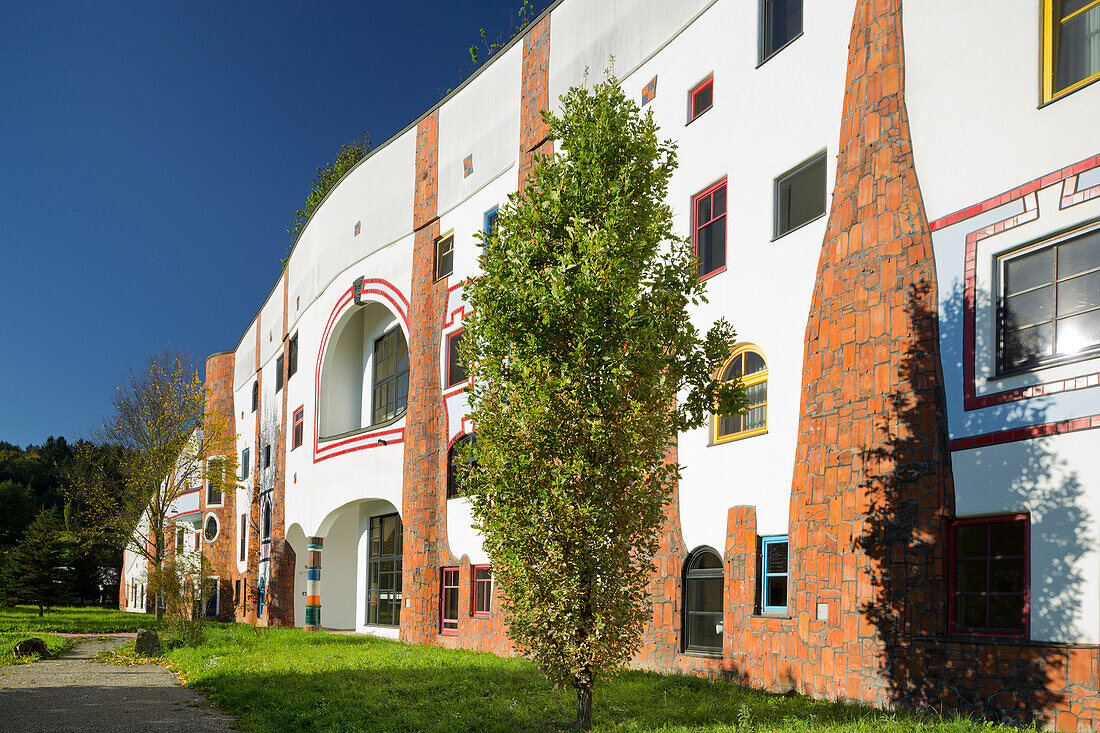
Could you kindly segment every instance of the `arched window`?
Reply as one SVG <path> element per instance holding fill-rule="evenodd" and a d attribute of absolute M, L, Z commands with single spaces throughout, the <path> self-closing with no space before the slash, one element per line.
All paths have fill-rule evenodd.
<path fill-rule="evenodd" d="M 684 651 L 708 654 L 721 654 L 723 634 L 723 589 L 724 585 L 723 564 L 719 555 L 708 546 L 693 552 L 685 565 L 684 580 L 684 610 L 682 622 Z"/>
<path fill-rule="evenodd" d="M 463 459 L 461 455 L 463 445 L 476 445 L 476 434 L 464 434 L 455 440 L 448 454 L 447 493 L 447 499 L 455 498 L 461 495 L 461 480 L 477 465 L 472 456 Z"/>
<path fill-rule="evenodd" d="M 714 418 L 714 439 L 715 443 L 761 434 L 767 431 L 768 366 L 761 352 L 756 346 L 744 345 L 736 348 L 721 372 L 721 382 L 728 382 L 740 377 L 745 387 L 748 409 L 744 414 Z"/>
<path fill-rule="evenodd" d="M 271 505 L 270 501 L 265 501 L 263 506 L 262 527 L 262 539 L 270 539 L 271 535 Z"/>
<path fill-rule="evenodd" d="M 205 520 L 204 529 L 204 536 L 207 542 L 212 542 L 217 538 L 219 531 L 219 526 L 215 515 L 209 514 Z"/>
<path fill-rule="evenodd" d="M 252 394 L 251 411 L 256 412 L 258 408 L 259 398 L 259 386 L 258 381 L 254 381 L 252 388 Z"/>

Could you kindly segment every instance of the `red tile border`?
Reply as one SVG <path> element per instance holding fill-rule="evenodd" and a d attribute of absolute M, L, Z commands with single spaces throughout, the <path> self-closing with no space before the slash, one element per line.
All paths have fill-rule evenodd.
<path fill-rule="evenodd" d="M 1100 428 L 1100 414 L 1084 417 L 1004 430 L 995 432 L 955 439 L 950 442 L 949 446 L 952 451 L 966 450 L 974 448 L 995 445 L 1072 432 Z"/>

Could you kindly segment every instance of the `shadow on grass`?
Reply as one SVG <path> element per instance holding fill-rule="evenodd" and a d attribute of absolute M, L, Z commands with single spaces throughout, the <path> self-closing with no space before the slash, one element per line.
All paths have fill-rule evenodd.
<path fill-rule="evenodd" d="M 573 731 L 574 696 L 572 690 L 554 690 L 531 663 L 522 659 L 503 659 L 490 654 L 410 645 L 362 637 L 232 629 L 214 637 L 202 648 L 176 651 L 168 656 L 174 667 L 223 710 L 241 718 L 245 730 L 526 731 Z M 857 706 L 773 695 L 741 687 L 731 682 L 628 670 L 596 690 L 593 723 L 596 730 L 673 730 L 703 727 L 720 730 L 874 730 L 897 716 Z"/>

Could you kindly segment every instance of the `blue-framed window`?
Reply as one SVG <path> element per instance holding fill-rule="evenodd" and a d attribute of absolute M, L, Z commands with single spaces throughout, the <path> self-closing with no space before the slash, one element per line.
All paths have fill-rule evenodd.
<path fill-rule="evenodd" d="M 761 538 L 761 593 L 760 606 L 762 614 L 786 614 L 788 595 L 788 535 Z"/>
<path fill-rule="evenodd" d="M 489 235 L 493 233 L 495 229 L 499 212 L 499 206 L 495 206 L 486 213 L 484 219 L 484 230 L 486 235 Z"/>

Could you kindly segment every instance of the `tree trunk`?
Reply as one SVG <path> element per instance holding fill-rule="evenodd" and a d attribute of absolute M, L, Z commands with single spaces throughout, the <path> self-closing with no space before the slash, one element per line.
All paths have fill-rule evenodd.
<path fill-rule="evenodd" d="M 589 730 L 591 726 L 592 698 L 592 688 L 589 683 L 577 684 L 577 708 L 575 726 L 581 730 Z"/>
<path fill-rule="evenodd" d="M 42 604 L 39 604 L 38 608 L 39 610 L 39 618 L 43 617 L 44 613 L 44 608 Z"/>

